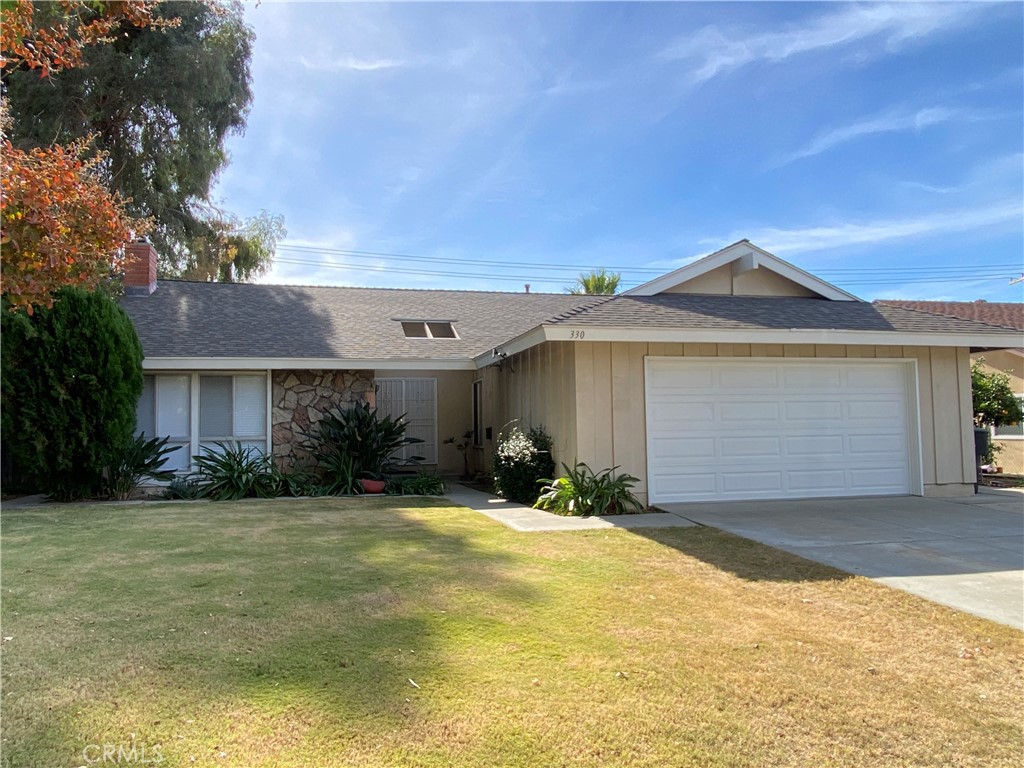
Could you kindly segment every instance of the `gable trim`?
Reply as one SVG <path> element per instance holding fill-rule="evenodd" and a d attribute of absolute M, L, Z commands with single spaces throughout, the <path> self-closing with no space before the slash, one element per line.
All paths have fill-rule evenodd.
<path fill-rule="evenodd" d="M 861 301 L 859 298 L 771 254 L 746 240 L 742 240 L 667 274 L 623 292 L 623 295 L 653 296 L 677 285 L 687 282 L 722 266 L 732 263 L 734 276 L 759 268 L 765 268 L 827 299 L 841 301 Z"/>

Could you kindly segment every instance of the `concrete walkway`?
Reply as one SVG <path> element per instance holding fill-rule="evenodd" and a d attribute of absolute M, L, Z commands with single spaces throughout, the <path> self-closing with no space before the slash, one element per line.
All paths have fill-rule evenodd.
<path fill-rule="evenodd" d="M 691 521 L 720 529 L 854 573 L 952 607 L 1024 630 L 1024 493 L 1019 489 L 982 488 L 981 493 L 970 497 L 945 499 L 910 497 L 673 504 L 658 505 Z"/>
<path fill-rule="evenodd" d="M 455 504 L 472 509 L 516 531 L 529 532 L 563 531 L 620 528 L 627 529 L 677 527 L 691 527 L 697 524 L 673 514 L 653 513 L 596 517 L 571 517 L 561 516 L 505 500 L 462 485 L 453 483 L 446 497 Z"/>

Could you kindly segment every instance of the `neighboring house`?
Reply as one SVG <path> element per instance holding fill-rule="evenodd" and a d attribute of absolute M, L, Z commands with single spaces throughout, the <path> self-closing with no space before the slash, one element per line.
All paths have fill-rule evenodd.
<path fill-rule="evenodd" d="M 648 502 L 904 494 L 949 495 L 973 492 L 974 469 L 969 357 L 972 350 L 1019 347 L 1019 334 L 1004 327 L 865 302 L 767 253 L 745 240 L 616 297 L 490 292 L 155 282 L 155 252 L 147 243 L 133 245 L 122 305 L 134 321 L 145 352 L 146 389 L 139 405 L 139 428 L 186 446 L 177 466 L 185 470 L 188 456 L 218 440 L 238 440 L 269 451 L 286 467 L 303 461 L 301 434 L 331 405 L 367 401 L 392 414 L 408 413 L 409 432 L 425 441 L 414 450 L 441 472 L 461 472 L 461 455 L 443 439 L 473 431 L 472 461 L 477 469 L 488 469 L 499 434 L 511 422 L 546 428 L 553 438 L 556 461 L 584 461 L 596 470 L 615 466 L 640 478 L 637 491 Z"/>
<path fill-rule="evenodd" d="M 1010 380 L 1010 385 L 1020 400 L 1024 403 L 1024 303 L 990 302 L 982 300 L 971 302 L 905 301 L 886 300 L 875 303 L 1006 327 L 1018 331 L 1016 347 L 1002 350 L 987 350 L 972 351 L 972 361 L 983 361 L 982 369 L 990 373 L 996 372 L 1006 374 Z M 1007 473 L 1024 474 L 1024 424 L 1013 424 L 991 428 L 994 444 L 999 450 L 996 455 L 996 463 Z"/>

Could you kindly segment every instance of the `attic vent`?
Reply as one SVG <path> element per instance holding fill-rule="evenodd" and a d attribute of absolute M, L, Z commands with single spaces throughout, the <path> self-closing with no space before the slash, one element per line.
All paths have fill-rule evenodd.
<path fill-rule="evenodd" d="M 459 338 L 451 321 L 400 320 L 406 338 L 444 338 L 455 339 Z"/>

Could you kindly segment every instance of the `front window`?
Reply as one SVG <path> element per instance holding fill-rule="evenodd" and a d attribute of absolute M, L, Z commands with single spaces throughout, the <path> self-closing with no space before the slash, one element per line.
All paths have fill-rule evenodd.
<path fill-rule="evenodd" d="M 136 434 L 144 434 L 147 438 L 158 437 L 169 437 L 168 446 L 180 448 L 169 454 L 164 469 L 176 471 L 188 471 L 191 454 L 191 377 L 187 375 L 159 375 L 155 376 L 144 376 L 144 387 L 137 406 Z"/>
<path fill-rule="evenodd" d="M 170 446 L 179 446 L 179 450 L 170 454 L 165 468 L 186 473 L 191 467 L 191 457 L 205 449 L 216 450 L 215 442 L 237 442 L 266 453 L 268 449 L 267 434 L 267 376 L 263 374 L 192 374 L 144 375 L 144 387 L 137 406 L 136 433 L 154 437 L 168 437 Z"/>
<path fill-rule="evenodd" d="M 200 378 L 199 433 L 201 449 L 216 450 L 215 443 L 235 442 L 266 452 L 266 377 L 261 375 L 240 375 L 232 376 L 204 375 Z"/>

